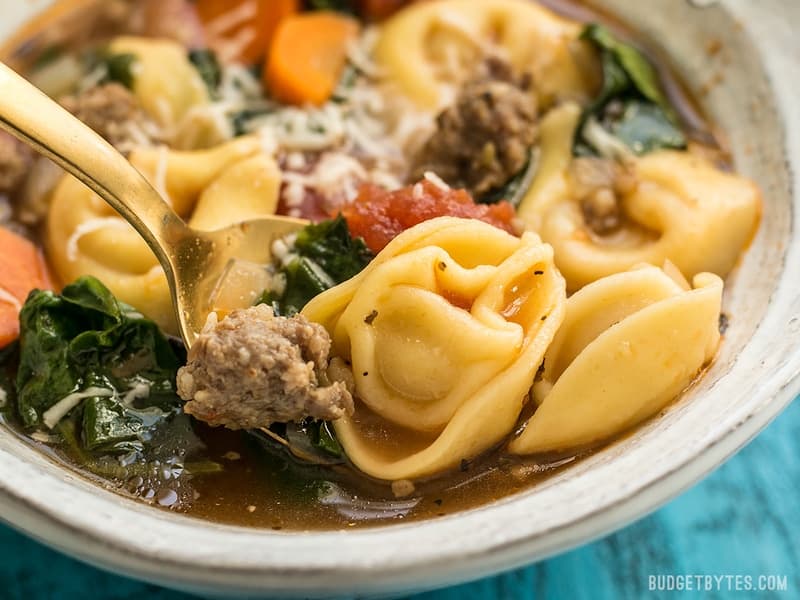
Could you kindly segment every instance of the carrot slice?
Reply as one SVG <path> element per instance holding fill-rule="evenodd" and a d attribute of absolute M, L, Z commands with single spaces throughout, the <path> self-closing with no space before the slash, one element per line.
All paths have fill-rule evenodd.
<path fill-rule="evenodd" d="M 42 254 L 33 243 L 5 228 L 0 227 L 0 348 L 5 347 L 19 336 L 19 310 L 32 289 L 51 288 L 51 283 Z"/>
<path fill-rule="evenodd" d="M 339 80 L 345 63 L 347 44 L 357 36 L 359 31 L 359 21 L 342 14 L 329 11 L 320 11 L 300 14 L 285 19 L 280 23 L 270 47 L 263 75 L 263 82 L 268 91 L 279 101 L 298 105 L 307 104 L 321 105 L 331 96 Z"/>
<path fill-rule="evenodd" d="M 279 24 L 283 19 L 300 11 L 300 0 L 196 0 L 196 9 L 205 28 L 210 47 L 215 50 L 222 62 L 239 62 L 247 64 L 255 64 L 263 59 Z"/>

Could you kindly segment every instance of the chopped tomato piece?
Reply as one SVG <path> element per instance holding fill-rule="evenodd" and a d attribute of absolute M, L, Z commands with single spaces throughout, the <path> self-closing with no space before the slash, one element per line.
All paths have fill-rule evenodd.
<path fill-rule="evenodd" d="M 514 234 L 513 220 L 516 214 L 512 205 L 504 201 L 493 204 L 476 204 L 466 190 L 446 189 L 426 179 L 414 185 L 393 191 L 388 191 L 371 184 L 363 185 L 354 201 L 344 206 L 341 211 L 348 223 L 349 230 L 354 237 L 363 237 L 370 250 L 377 253 L 401 232 L 422 222 L 440 216 L 449 216 L 478 219 Z"/>

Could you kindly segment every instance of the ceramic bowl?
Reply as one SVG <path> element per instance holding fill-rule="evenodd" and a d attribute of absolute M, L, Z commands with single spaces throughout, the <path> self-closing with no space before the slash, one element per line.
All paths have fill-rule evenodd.
<path fill-rule="evenodd" d="M 538 560 L 607 533 L 655 509 L 717 467 L 766 426 L 800 392 L 800 116 L 795 89 L 800 78 L 799 4 L 793 0 L 730 0 L 717 2 L 590 0 L 637 29 L 665 53 L 727 137 L 738 170 L 757 180 L 765 195 L 764 217 L 758 235 L 734 276 L 728 280 L 724 307 L 731 320 L 719 356 L 701 382 L 665 413 L 622 440 L 530 490 L 483 507 L 426 522 L 394 525 L 378 529 L 315 533 L 261 531 L 214 524 L 158 510 L 108 492 L 61 467 L 5 431 L 0 430 L 0 518 L 47 544 L 96 566 L 177 588 L 210 594 L 330 596 L 348 594 L 388 594 L 420 590 L 481 577 Z M 4 2 L 0 12 L 0 39 L 51 2 L 44 0 Z"/>

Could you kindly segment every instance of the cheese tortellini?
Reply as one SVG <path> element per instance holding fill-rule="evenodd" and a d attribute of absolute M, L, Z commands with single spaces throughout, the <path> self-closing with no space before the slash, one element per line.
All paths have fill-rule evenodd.
<path fill-rule="evenodd" d="M 597 279 L 623 271 L 640 262 L 660 265 L 669 259 L 688 279 L 705 270 L 724 277 L 735 265 L 741 252 L 754 233 L 760 215 L 760 194 L 754 183 L 740 176 L 720 170 L 703 157 L 687 152 L 662 150 L 626 159 L 637 184 L 620 198 L 623 221 L 621 229 L 612 235 L 598 236 L 588 227 L 574 191 L 568 170 L 571 162 L 573 133 L 580 117 L 580 107 L 568 103 L 548 113 L 541 126 L 541 154 L 539 170 L 519 209 L 519 216 L 548 243 L 553 246 L 558 267 L 566 279 L 570 290 L 576 290 Z"/>
<path fill-rule="evenodd" d="M 72 176 L 65 175 L 54 190 L 48 216 L 45 240 L 50 261 L 61 281 L 71 281 L 82 275 L 90 274 L 101 280 L 118 298 L 140 310 L 170 332 L 176 331 L 176 323 L 165 276 L 155 256 L 135 230 L 98 196 Z M 253 138 L 241 138 L 211 150 L 178 152 L 164 147 L 135 150 L 129 159 L 192 226 L 201 230 L 218 229 L 237 222 L 273 214 L 277 206 L 281 176 L 275 159 L 261 152 L 260 142 Z"/>
<path fill-rule="evenodd" d="M 495 45 L 519 72 L 530 72 L 535 82 L 535 90 L 542 105 L 549 105 L 559 99 L 575 99 L 586 100 L 597 83 L 595 58 L 590 48 L 579 39 L 581 28 L 577 22 L 565 19 L 529 0 L 443 0 L 416 4 L 402 11 L 382 25 L 375 53 L 378 63 L 391 81 L 420 106 L 432 110 L 440 109 L 452 98 L 453 90 L 471 75 L 471 70 L 491 45 Z"/>
<path fill-rule="evenodd" d="M 553 265 L 552 249 L 531 232 L 520 239 L 480 221 L 442 217 L 418 225 L 396 237 L 361 274 L 313 299 L 302 311 L 308 319 L 325 325 L 333 339 L 333 354 L 350 362 L 355 380 L 356 414 L 334 422 L 336 433 L 350 460 L 361 470 L 384 481 L 420 477 L 449 469 L 497 444 L 513 430 L 543 355 L 564 316 L 565 282 Z"/>
<path fill-rule="evenodd" d="M 192 108 L 209 102 L 208 91 L 197 70 L 188 59 L 186 49 L 179 43 L 170 40 L 124 36 L 113 39 L 108 49 L 114 54 L 129 54 L 135 57 L 133 69 L 133 92 L 142 107 L 164 127 L 175 127 Z"/>
<path fill-rule="evenodd" d="M 718 276 L 708 273 L 695 275 L 692 289 L 673 266 L 668 264 L 663 270 L 649 264 L 601 279 L 586 286 L 568 299 L 564 322 L 545 355 L 542 379 L 533 385 L 534 400 L 540 405 L 520 436 L 510 442 L 509 451 L 519 454 L 575 450 L 609 438 L 656 413 L 688 386 L 715 354 L 720 340 L 718 324 L 723 284 Z"/>

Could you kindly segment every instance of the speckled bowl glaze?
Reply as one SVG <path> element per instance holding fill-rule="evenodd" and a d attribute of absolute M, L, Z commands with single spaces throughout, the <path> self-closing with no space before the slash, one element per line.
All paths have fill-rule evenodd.
<path fill-rule="evenodd" d="M 800 120 L 795 89 L 800 78 L 800 40 L 794 33 L 800 26 L 800 4 L 792 0 L 726 0 L 718 2 L 590 0 L 637 29 L 666 54 L 726 135 L 738 169 L 757 181 L 765 194 L 764 219 L 755 241 L 734 276 L 728 280 L 724 311 L 732 317 L 720 354 L 704 378 L 674 406 L 630 436 L 553 477 L 536 488 L 483 507 L 432 521 L 367 530 L 317 533 L 275 532 L 218 525 L 160 511 L 104 490 L 64 469 L 5 431 L 0 431 L 0 518 L 53 547 L 98 566 L 173 587 L 205 594 L 319 596 L 353 594 L 382 595 L 426 589 L 476 578 L 538 560 L 607 533 L 657 508 L 718 466 L 763 429 L 800 391 Z M 0 10 L 0 39 L 51 2 L 45 0 L 5 2 Z M 708 52 L 712 39 L 723 42 L 719 53 Z"/>

